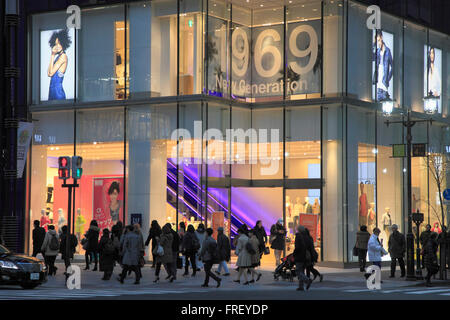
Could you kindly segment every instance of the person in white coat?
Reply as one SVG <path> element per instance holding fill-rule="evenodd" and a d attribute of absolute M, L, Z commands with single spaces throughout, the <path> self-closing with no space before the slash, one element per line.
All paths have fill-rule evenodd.
<path fill-rule="evenodd" d="M 368 251 L 369 261 L 370 261 L 381 269 L 381 266 L 382 256 L 388 254 L 388 252 L 384 249 L 379 240 L 379 236 L 381 232 L 381 230 L 377 228 L 374 228 L 373 233 L 370 238 L 368 244 Z"/>

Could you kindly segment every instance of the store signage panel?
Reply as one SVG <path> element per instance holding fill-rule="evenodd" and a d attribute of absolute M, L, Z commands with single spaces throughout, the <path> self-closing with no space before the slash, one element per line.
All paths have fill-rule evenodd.
<path fill-rule="evenodd" d="M 395 158 L 399 157 L 401 158 L 406 157 L 406 145 L 404 144 L 395 144 L 392 146 L 393 152 L 393 157 Z"/>
<path fill-rule="evenodd" d="M 426 155 L 426 144 L 413 144 L 413 157 L 425 157 Z"/>

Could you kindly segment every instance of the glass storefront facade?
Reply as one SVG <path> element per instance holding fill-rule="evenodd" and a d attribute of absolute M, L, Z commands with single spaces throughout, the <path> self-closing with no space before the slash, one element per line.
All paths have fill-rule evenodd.
<path fill-rule="evenodd" d="M 268 235 L 272 225 L 281 217 L 287 229 L 286 254 L 293 252 L 295 229 L 298 224 L 307 225 L 322 262 L 341 264 L 356 261 L 351 253 L 360 224 L 381 228 L 385 247 L 390 230 L 384 223 L 386 215 L 405 233 L 407 229 L 406 196 L 406 160 L 392 157 L 392 145 L 406 143 L 406 130 L 399 124 L 386 125 L 386 121 L 404 120 L 409 110 L 414 119 L 434 119 L 433 124 L 419 123 L 413 128 L 413 143 L 427 143 L 427 156 L 412 158 L 413 209 L 424 213 L 427 224 L 441 223 L 439 192 L 447 187 L 446 171 L 439 182 L 434 178 L 449 150 L 450 138 L 448 115 L 450 104 L 450 40 L 448 36 L 383 13 L 381 17 L 382 32 L 375 32 L 366 28 L 366 7 L 350 0 L 292 0 L 283 5 L 264 1 L 253 7 L 243 1 L 226 2 L 209 0 L 154 0 L 107 6 L 82 8 L 82 28 L 65 30 L 66 15 L 64 11 L 31 15 L 29 35 L 29 105 L 34 125 L 30 162 L 28 211 L 30 222 L 47 218 L 59 229 L 67 219 L 67 193 L 57 175 L 57 156 L 82 155 L 84 174 L 75 193 L 73 226 L 80 238 L 93 219 L 100 221 L 100 228 L 110 228 L 118 220 L 128 223 L 137 218 L 142 219 L 142 228 L 146 233 L 152 220 L 177 226 L 180 222 L 224 227 L 232 239 L 243 222 L 252 228 L 261 219 Z M 382 108 L 382 101 L 391 100 L 395 106 L 389 116 Z M 425 96 L 436 97 L 434 104 L 425 106 Z"/>

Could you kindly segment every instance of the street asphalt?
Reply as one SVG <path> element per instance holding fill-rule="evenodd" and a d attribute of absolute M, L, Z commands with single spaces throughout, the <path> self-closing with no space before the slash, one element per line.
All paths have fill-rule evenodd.
<path fill-rule="evenodd" d="M 134 274 L 126 278 L 124 285 L 116 279 L 121 270 L 120 266 L 116 266 L 111 280 L 107 281 L 101 280 L 103 273 L 83 270 L 85 264 L 75 263 L 81 267 L 81 289 L 68 290 L 65 284 L 64 265 L 57 263 L 58 270 L 56 277 L 50 277 L 46 283 L 32 290 L 25 290 L 16 286 L 0 286 L 0 300 L 87 300 L 98 299 L 107 300 L 111 299 L 128 300 L 356 300 L 450 300 L 450 282 L 432 279 L 433 287 L 424 287 L 424 281 L 407 281 L 403 278 L 399 278 L 400 271 L 397 271 L 397 278 L 389 278 L 389 268 L 383 268 L 381 290 L 368 290 L 365 278 L 359 269 L 335 269 L 319 267 L 319 271 L 324 275 L 323 282 L 316 279 L 308 290 L 304 292 L 296 291 L 298 283 L 284 280 L 276 281 L 273 276 L 273 270 L 267 267 L 263 267 L 261 280 L 249 285 L 245 285 L 233 282 L 237 275 L 233 264 L 230 268 L 231 276 L 221 276 L 222 280 L 220 288 L 216 288 L 216 283 L 212 278 L 208 288 L 200 287 L 204 280 L 204 271 L 198 272 L 196 277 L 186 277 L 182 275 L 185 270 L 178 270 L 177 279 L 172 283 L 165 279 L 166 273 L 162 267 L 159 283 L 154 283 L 154 270 L 147 264 L 142 270 L 143 277 L 139 285 L 134 285 Z"/>

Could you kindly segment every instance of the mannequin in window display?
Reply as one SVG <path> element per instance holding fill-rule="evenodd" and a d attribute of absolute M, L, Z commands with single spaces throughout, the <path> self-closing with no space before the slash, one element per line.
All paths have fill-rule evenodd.
<path fill-rule="evenodd" d="M 376 227 L 376 220 L 375 203 L 371 201 L 370 206 L 368 213 L 368 229 L 369 233 L 372 233 L 374 228 Z"/>
<path fill-rule="evenodd" d="M 58 233 L 61 234 L 62 232 L 62 228 L 67 222 L 66 218 L 65 218 L 63 209 L 61 208 L 59 208 L 58 211 Z"/>
<path fill-rule="evenodd" d="M 301 201 L 300 197 L 296 197 L 296 202 L 294 206 L 293 225 L 293 230 L 297 230 L 297 226 L 299 225 L 299 220 L 300 212 L 301 214 L 304 210 L 304 207 Z"/>
<path fill-rule="evenodd" d="M 389 207 L 385 207 L 385 212 L 382 217 L 382 221 L 383 229 L 385 233 L 386 237 L 386 239 L 389 239 L 390 235 L 391 228 L 392 224 L 392 220 Z"/>
<path fill-rule="evenodd" d="M 77 215 L 75 221 L 75 233 L 78 240 L 78 242 L 81 246 L 81 236 L 84 235 L 84 225 L 86 224 L 86 220 L 81 213 L 81 208 L 78 208 L 77 211 Z"/>
<path fill-rule="evenodd" d="M 48 217 L 45 209 L 42 209 L 41 211 L 40 226 L 45 229 L 46 233 L 48 230 L 48 225 L 51 223 L 49 218 Z"/>
<path fill-rule="evenodd" d="M 50 220 L 50 223 L 52 224 L 54 223 L 53 219 L 54 221 L 53 217 L 54 219 L 53 210 L 51 208 L 47 208 L 47 215 Z"/>
<path fill-rule="evenodd" d="M 359 224 L 360 226 L 365 225 L 367 226 L 368 205 L 367 195 L 364 191 L 364 185 L 361 181 L 360 185 L 360 189 L 359 206 Z"/>
<path fill-rule="evenodd" d="M 320 207 L 319 200 L 316 198 L 312 207 L 312 213 L 315 214 L 320 214 Z"/>
<path fill-rule="evenodd" d="M 304 210 L 305 213 L 313 213 L 313 210 L 311 204 L 309 202 L 309 197 L 305 197 Z"/>
<path fill-rule="evenodd" d="M 286 196 L 286 219 L 288 227 L 288 235 L 292 235 L 293 234 L 294 226 L 293 219 L 294 207 L 292 202 L 290 198 L 290 196 Z"/>

